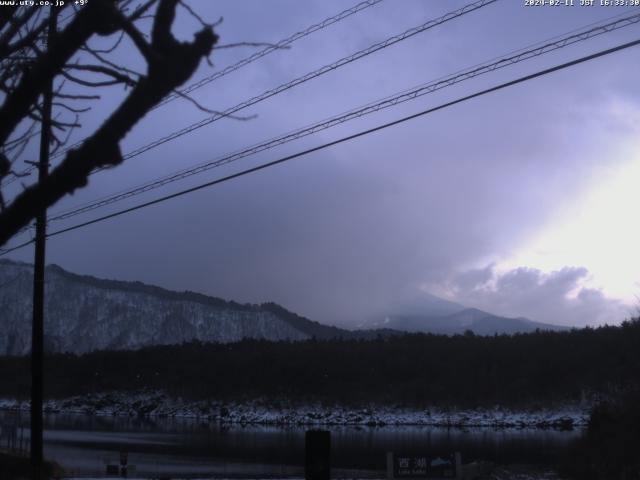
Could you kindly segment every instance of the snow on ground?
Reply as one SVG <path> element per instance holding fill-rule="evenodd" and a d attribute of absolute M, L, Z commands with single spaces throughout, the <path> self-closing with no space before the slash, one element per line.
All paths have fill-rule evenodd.
<path fill-rule="evenodd" d="M 371 406 L 367 408 L 354 408 L 343 406 L 329 406 L 317 404 L 295 405 L 285 402 L 248 401 L 244 402 L 202 401 L 186 401 L 179 398 L 172 398 L 161 392 L 130 393 L 112 392 L 45 401 L 44 410 L 48 413 L 81 413 L 89 415 L 171 417 L 183 417 L 204 418 L 226 424 L 301 425 L 365 425 L 372 426 L 395 425 L 420 425 L 462 427 L 527 428 L 550 428 L 565 429 L 587 426 L 589 411 L 588 406 L 570 405 L 555 409 L 511 410 L 497 407 L 493 409 L 449 410 L 433 408 L 425 409 L 415 409 L 398 406 Z M 0 399 L 0 410 L 29 410 L 29 402 L 11 399 Z"/>

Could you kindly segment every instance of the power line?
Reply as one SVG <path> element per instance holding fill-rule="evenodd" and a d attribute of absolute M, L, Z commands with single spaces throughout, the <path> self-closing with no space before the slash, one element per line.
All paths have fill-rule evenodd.
<path fill-rule="evenodd" d="M 309 35 L 317 31 L 325 28 L 363 10 L 380 3 L 383 0 L 367 0 L 313 25 L 302 31 L 298 32 L 243 59 L 232 65 L 228 66 L 221 70 L 181 90 L 181 94 L 187 94 L 224 76 L 275 51 L 289 46 L 296 41 Z M 177 98 L 181 98 L 179 94 L 174 93 L 169 95 L 153 108 L 154 109 L 163 105 Z"/>
<path fill-rule="evenodd" d="M 206 188 L 232 180 L 309 154 L 406 122 L 464 102 L 512 86 L 558 71 L 635 46 L 640 45 L 640 38 L 620 45 L 533 73 L 457 99 L 422 111 L 339 139 L 245 170 L 168 195 L 131 207 L 81 223 L 49 233 L 46 237 L 52 237 L 110 219 L 157 204 Z M 34 241 L 29 241 L 0 253 L 1 256 L 30 244 Z"/>
<path fill-rule="evenodd" d="M 6 248 L 0 248 L 0 256 L 3 256 L 17 250 L 34 243 L 34 239 L 27 241 L 13 247 L 5 249 Z"/>
<path fill-rule="evenodd" d="M 173 140 L 221 119 L 229 117 L 242 110 L 320 76 L 346 65 L 442 24 L 496 2 L 498 0 L 478 0 L 435 19 L 431 20 L 374 44 L 353 54 L 349 55 L 274 88 L 267 90 L 262 93 L 225 110 L 158 139 L 134 150 L 122 156 L 124 160 L 130 159 L 165 143 Z M 55 156 L 60 156 L 76 146 L 72 146 L 57 152 Z M 102 170 L 97 168 L 93 173 Z"/>
<path fill-rule="evenodd" d="M 328 27 L 368 8 L 374 6 L 384 0 L 365 0 L 353 6 L 308 27 L 307 28 L 264 48 L 241 60 L 214 73 L 213 74 L 194 83 L 181 90 L 180 93 L 187 94 L 237 70 L 275 51 L 288 47 L 296 41 L 318 31 Z M 161 102 L 155 105 L 151 110 L 153 110 L 182 96 L 176 93 L 173 93 L 164 98 Z M 59 153 L 55 153 L 51 156 L 56 157 L 69 150 L 79 146 L 84 142 L 84 138 Z M 72 12 L 60 21 L 61 24 L 74 16 L 77 12 Z M 29 173 L 36 168 L 32 166 L 21 172 L 21 176 Z M 12 177 L 9 181 L 5 182 L 4 186 L 14 182 L 18 177 Z"/>
<path fill-rule="evenodd" d="M 254 145 L 219 158 L 172 174 L 127 190 L 86 203 L 52 216 L 49 221 L 62 220 L 126 199 L 203 172 L 270 149 L 352 120 L 423 96 L 472 78 L 539 56 L 620 28 L 640 22 L 640 13 L 567 36 L 546 44 L 530 49 L 523 49 L 510 56 L 488 64 L 483 64 L 414 88 L 352 110 L 274 138 L 262 143 Z"/>

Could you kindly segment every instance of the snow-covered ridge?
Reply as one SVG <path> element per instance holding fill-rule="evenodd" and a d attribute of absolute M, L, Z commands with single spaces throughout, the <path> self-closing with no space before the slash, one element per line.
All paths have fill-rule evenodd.
<path fill-rule="evenodd" d="M 123 282 L 104 280 L 72 274 L 56 266 L 48 266 L 45 296 L 45 350 L 52 352 L 67 352 L 79 354 L 104 349 L 135 349 L 151 345 L 165 345 L 193 341 L 228 343 L 248 338 L 271 340 L 304 340 L 311 337 L 293 325 L 280 314 L 257 305 L 243 305 L 189 292 L 174 292 L 136 282 Z M 24 263 L 0 261 L 0 332 L 0 355 L 24 355 L 30 351 L 31 319 L 32 266 Z"/>
<path fill-rule="evenodd" d="M 397 425 L 414 425 L 460 427 L 527 428 L 547 428 L 566 429 L 586 427 L 589 416 L 589 407 L 570 404 L 559 409 L 511 410 L 497 407 L 493 409 L 447 410 L 434 408 L 416 409 L 388 406 L 370 406 L 366 408 L 355 408 L 337 405 L 304 404 L 294 405 L 287 402 L 268 402 L 257 400 L 244 402 L 200 401 L 187 401 L 170 397 L 161 392 L 131 394 L 119 392 L 107 393 L 73 397 L 61 400 L 47 400 L 43 409 L 48 413 L 73 413 L 108 416 L 191 417 L 228 424 L 297 425 L 359 425 L 374 426 Z M 0 409 L 29 410 L 29 402 L 11 399 L 0 399 Z"/>

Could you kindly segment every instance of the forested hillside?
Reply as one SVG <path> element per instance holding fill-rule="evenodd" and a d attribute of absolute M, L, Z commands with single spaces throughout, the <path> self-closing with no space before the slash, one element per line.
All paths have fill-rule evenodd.
<path fill-rule="evenodd" d="M 370 402 L 418 406 L 436 405 L 461 407 L 505 405 L 530 407 L 552 405 L 558 402 L 578 401 L 586 395 L 611 393 L 638 384 L 640 376 L 640 321 L 634 320 L 622 325 L 564 332 L 541 332 L 511 336 L 480 337 L 469 334 L 450 337 L 420 334 L 364 340 L 281 342 L 249 340 L 227 345 L 194 343 L 146 348 L 138 351 L 98 352 L 83 355 L 57 354 L 46 358 L 46 395 L 52 398 L 103 391 L 157 389 L 186 398 L 248 399 L 257 397 L 298 401 L 318 400 L 329 403 L 361 404 Z M 26 396 L 29 390 L 28 357 L 0 357 L 0 396 Z"/>

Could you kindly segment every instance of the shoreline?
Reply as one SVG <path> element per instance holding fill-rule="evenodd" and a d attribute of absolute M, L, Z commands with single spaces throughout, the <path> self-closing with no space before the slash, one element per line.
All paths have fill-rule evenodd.
<path fill-rule="evenodd" d="M 566 405 L 553 409 L 512 409 L 499 407 L 479 409 L 412 408 L 408 407 L 371 405 L 365 408 L 351 407 L 342 405 L 296 404 L 262 400 L 228 402 L 212 400 L 188 401 L 171 397 L 161 392 L 147 393 L 135 393 L 112 392 L 44 401 L 43 409 L 45 414 L 80 414 L 92 416 L 107 416 L 153 418 L 190 418 L 215 422 L 226 425 L 305 426 L 365 426 L 372 427 L 395 426 L 424 426 L 458 428 L 482 427 L 487 428 L 518 428 L 566 430 L 587 427 L 590 408 L 583 405 Z M 0 411 L 30 411 L 30 401 L 0 398 Z"/>

